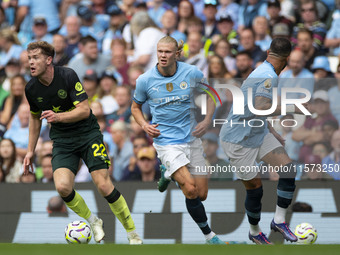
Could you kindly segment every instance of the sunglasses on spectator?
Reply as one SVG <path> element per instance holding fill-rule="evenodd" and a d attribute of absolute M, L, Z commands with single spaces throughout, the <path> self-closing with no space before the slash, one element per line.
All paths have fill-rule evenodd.
<path fill-rule="evenodd" d="M 301 12 L 312 12 L 316 10 L 314 8 L 310 8 L 308 9 L 301 9 Z"/>

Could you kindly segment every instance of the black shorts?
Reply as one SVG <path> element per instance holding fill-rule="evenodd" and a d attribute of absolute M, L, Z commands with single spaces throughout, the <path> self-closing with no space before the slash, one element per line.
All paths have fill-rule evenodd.
<path fill-rule="evenodd" d="M 102 169 L 107 169 L 111 163 L 109 158 L 107 154 L 107 151 L 103 142 L 103 137 L 99 130 L 95 130 L 86 135 L 64 138 L 54 139 L 53 144 L 53 151 L 52 166 L 54 171 L 59 168 L 66 168 L 71 170 L 75 175 L 79 169 L 80 159 L 83 159 L 89 170 L 89 172 Z"/>

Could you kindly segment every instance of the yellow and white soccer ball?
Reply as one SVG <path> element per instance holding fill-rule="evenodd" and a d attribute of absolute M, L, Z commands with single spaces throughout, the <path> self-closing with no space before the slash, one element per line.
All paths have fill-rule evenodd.
<path fill-rule="evenodd" d="M 296 226 L 294 234 L 296 235 L 298 239 L 297 244 L 312 244 L 316 241 L 317 237 L 318 236 L 317 231 L 311 224 L 307 223 L 302 223 Z"/>
<path fill-rule="evenodd" d="M 65 238 L 68 243 L 73 244 L 85 244 L 89 243 L 92 237 L 91 230 L 90 226 L 85 223 L 86 222 L 80 221 L 73 221 L 66 226 L 65 231 Z"/>

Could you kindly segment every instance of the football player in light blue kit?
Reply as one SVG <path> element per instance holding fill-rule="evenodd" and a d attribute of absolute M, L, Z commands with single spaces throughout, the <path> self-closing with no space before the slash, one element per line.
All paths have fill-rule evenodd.
<path fill-rule="evenodd" d="M 234 115 L 231 109 L 226 121 L 221 128 L 220 134 L 221 146 L 230 160 L 230 164 L 236 167 L 237 171 L 236 176 L 242 180 L 247 192 L 245 203 L 246 211 L 250 225 L 249 239 L 258 244 L 271 244 L 267 237 L 263 234 L 258 224 L 260 220 L 261 208 L 261 199 L 263 194 L 262 183 L 256 167 L 256 162 L 263 161 L 271 166 L 283 166 L 293 172 L 294 168 L 292 161 L 288 156 L 283 147 L 284 141 L 266 120 L 267 116 L 257 116 L 250 111 L 248 105 L 248 88 L 252 88 L 252 101 L 256 110 L 267 110 L 272 107 L 273 87 L 277 87 L 278 80 L 278 76 L 285 67 L 287 63 L 291 50 L 291 45 L 289 40 L 282 38 L 277 38 L 272 41 L 266 61 L 252 72 L 242 85 L 241 89 L 244 96 L 244 115 Z M 295 174 L 279 172 L 280 177 L 277 188 L 277 204 L 274 218 L 271 223 L 271 229 L 280 232 L 286 240 L 296 242 L 297 238 L 291 231 L 285 222 L 285 218 L 288 206 L 291 204 L 295 188 Z M 294 113 L 302 113 L 302 111 L 294 105 L 287 105 L 287 112 Z M 281 106 L 278 105 L 276 109 L 271 115 L 281 115 Z M 239 102 L 235 97 L 234 104 Z M 253 119 L 259 119 L 254 121 L 248 122 Z M 251 165 L 255 167 L 250 169 Z"/>
<path fill-rule="evenodd" d="M 200 168 L 205 166 L 205 162 L 203 156 L 202 144 L 199 138 L 205 133 L 211 121 L 215 108 L 213 101 L 209 98 L 207 102 L 207 113 L 205 119 L 194 127 L 194 120 L 191 119 L 190 108 L 192 104 L 190 96 L 190 86 L 196 86 L 203 78 L 203 74 L 197 67 L 176 61 L 182 50 L 182 44 L 178 45 L 175 39 L 167 35 L 159 41 L 157 45 L 157 50 L 158 64 L 138 78 L 131 108 L 134 118 L 147 134 L 154 138 L 154 146 L 163 165 L 167 168 L 162 174 L 168 179 L 172 178 L 178 183 L 186 198 L 186 204 L 188 212 L 204 234 L 208 244 L 224 244 L 209 227 L 204 207 L 201 200 L 206 200 L 208 189 L 206 172 L 200 171 Z M 147 101 L 150 106 L 152 117 L 152 125 L 145 121 L 141 110 L 142 104 Z"/>

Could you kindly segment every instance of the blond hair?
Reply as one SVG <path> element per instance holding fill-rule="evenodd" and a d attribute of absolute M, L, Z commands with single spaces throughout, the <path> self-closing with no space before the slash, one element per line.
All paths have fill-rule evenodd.
<path fill-rule="evenodd" d="M 175 45 L 176 51 L 179 51 L 181 53 L 182 49 L 183 51 L 184 41 L 182 40 L 181 39 L 178 43 L 173 37 L 169 36 L 164 36 L 166 37 L 161 38 L 158 43 L 173 43 L 171 44 Z"/>

